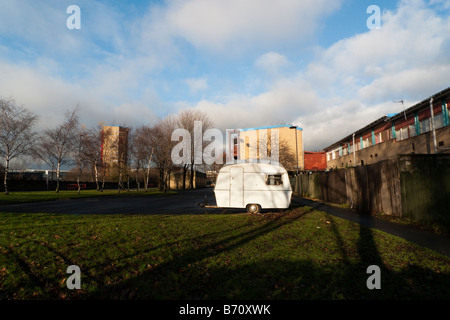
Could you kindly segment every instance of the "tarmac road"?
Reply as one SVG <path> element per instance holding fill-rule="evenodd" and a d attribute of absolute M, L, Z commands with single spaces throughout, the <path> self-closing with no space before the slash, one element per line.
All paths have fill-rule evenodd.
<path fill-rule="evenodd" d="M 207 201 L 209 205 L 216 205 L 214 194 L 212 188 L 203 188 L 205 189 L 188 190 L 180 192 L 176 195 L 154 196 L 136 196 L 126 197 L 125 195 L 120 197 L 107 196 L 91 198 L 71 199 L 25 203 L 2 205 L 0 203 L 0 212 L 31 213 L 81 214 L 193 214 L 216 213 L 223 212 L 223 209 L 213 208 L 205 208 L 198 205 Z"/>

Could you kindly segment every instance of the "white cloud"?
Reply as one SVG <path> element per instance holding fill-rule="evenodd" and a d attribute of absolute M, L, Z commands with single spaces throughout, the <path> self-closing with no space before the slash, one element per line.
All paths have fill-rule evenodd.
<path fill-rule="evenodd" d="M 450 9 L 450 0 L 430 0 L 430 5 L 436 5 L 441 9 Z"/>
<path fill-rule="evenodd" d="M 268 73 L 273 75 L 276 74 L 281 71 L 288 66 L 289 66 L 290 63 L 286 56 L 283 55 L 275 52 L 269 52 L 264 54 L 257 58 L 255 62 L 255 66 L 260 69 L 263 70 Z"/>
<path fill-rule="evenodd" d="M 396 73 L 390 74 L 377 78 L 368 85 L 361 87 L 357 95 L 366 101 L 387 100 L 397 97 L 397 100 L 407 97 L 411 99 L 420 100 L 424 99 L 433 94 L 445 88 L 449 85 L 450 64 L 444 65 L 432 66 L 428 68 L 416 68 L 409 70 L 400 71 Z"/>
<path fill-rule="evenodd" d="M 271 89 L 258 95 L 253 96 L 241 95 L 237 96 L 235 95 L 229 97 L 228 101 L 219 103 L 213 101 L 203 100 L 189 107 L 198 108 L 208 114 L 216 127 L 221 129 L 242 128 L 269 125 L 287 124 L 291 123 L 300 115 L 315 114 L 317 110 L 324 102 L 312 88 L 301 79 L 295 79 L 291 80 L 284 80 L 274 83 Z"/>
<path fill-rule="evenodd" d="M 193 93 L 197 93 L 197 92 L 206 90 L 208 87 L 207 79 L 203 78 L 189 78 L 191 79 L 186 79 L 185 82 L 189 88 L 190 92 Z"/>
<path fill-rule="evenodd" d="M 118 77 L 107 84 L 103 83 L 96 86 L 84 86 L 79 83 L 73 83 L 46 73 L 42 70 L 37 70 L 31 67 L 15 65 L 9 65 L 0 61 L 0 70 L 2 70 L 2 77 L 0 77 L 0 97 L 5 98 L 13 97 L 18 104 L 22 105 L 39 116 L 38 129 L 43 129 L 55 126 L 63 121 L 66 110 L 71 109 L 78 105 L 80 109 L 80 121 L 87 126 L 91 127 L 96 126 L 99 122 L 119 124 L 124 124 L 132 126 L 151 123 L 156 120 L 156 116 L 150 107 L 157 109 L 163 106 L 156 93 L 149 89 L 144 90 L 141 101 L 137 102 L 126 96 L 126 92 L 122 92 L 122 82 Z M 117 103 L 121 96 L 125 102 Z"/>
<path fill-rule="evenodd" d="M 410 0 L 401 2 L 396 12 L 386 11 L 382 16 L 382 28 L 378 30 L 373 30 L 338 42 L 320 53 L 317 60 L 308 66 L 308 78 L 321 88 L 334 87 L 353 94 L 359 91 L 362 99 L 372 99 L 377 103 L 383 99 L 388 99 L 389 93 L 396 94 L 400 91 L 405 95 L 428 95 L 430 90 L 438 90 L 442 88 L 443 73 L 450 64 L 448 52 L 450 45 L 450 18 L 443 18 L 424 6 L 422 1 Z M 423 80 L 430 79 L 431 83 Z"/>
<path fill-rule="evenodd" d="M 340 5 L 340 0 L 306 0 L 302 1 L 290 0 L 273 1 L 269 0 L 190 0 L 186 1 L 170 1 L 165 16 L 165 24 L 175 36 L 181 37 L 197 47 L 220 51 L 229 53 L 248 49 L 251 46 L 261 46 L 267 48 L 276 44 L 288 44 L 294 39 L 298 42 L 313 35 L 316 30 L 318 20 L 334 11 Z"/>

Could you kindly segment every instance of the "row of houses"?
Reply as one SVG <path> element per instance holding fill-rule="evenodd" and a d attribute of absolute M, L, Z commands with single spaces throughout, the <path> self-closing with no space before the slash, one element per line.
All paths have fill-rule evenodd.
<path fill-rule="evenodd" d="M 397 113 L 385 115 L 337 141 L 324 149 L 326 155 L 327 169 L 341 168 L 375 163 L 383 160 L 394 159 L 400 154 L 427 154 L 448 153 L 450 149 L 450 121 L 448 107 L 450 100 L 450 87 L 416 104 Z"/>
<path fill-rule="evenodd" d="M 276 130 L 276 139 L 279 143 L 276 152 L 277 158 L 291 173 L 320 171 L 371 164 L 384 160 L 396 158 L 400 154 L 428 154 L 445 153 L 450 151 L 450 121 L 448 107 L 450 100 L 450 87 L 398 113 L 387 114 L 331 144 L 323 150 L 318 152 L 307 151 L 303 150 L 303 129 L 297 126 L 287 125 L 227 130 L 227 160 L 271 159 L 274 147 L 271 143 Z"/>

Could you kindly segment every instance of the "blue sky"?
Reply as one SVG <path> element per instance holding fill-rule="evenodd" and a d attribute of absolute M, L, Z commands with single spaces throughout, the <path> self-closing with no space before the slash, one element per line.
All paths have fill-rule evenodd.
<path fill-rule="evenodd" d="M 160 118 L 191 107 L 206 112 L 218 129 L 256 127 L 293 123 L 303 127 L 305 149 L 318 150 L 387 113 L 399 111 L 402 106 L 393 101 L 404 99 L 406 107 L 450 86 L 450 0 L 403 0 L 399 1 L 333 0 L 184 0 L 137 1 L 63 0 L 11 1 L 1 0 L 0 8 L 0 97 L 11 97 L 40 116 L 39 126 L 43 128 L 52 126 L 62 119 L 66 110 L 79 104 L 82 123 L 92 127 L 101 122 L 135 127 L 154 123 Z M 65 24 L 70 15 L 65 10 L 71 5 L 78 5 L 81 11 L 81 30 L 69 30 Z M 370 5 L 377 5 L 381 10 L 381 29 L 369 30 L 365 23 L 371 15 L 365 12 Z"/>

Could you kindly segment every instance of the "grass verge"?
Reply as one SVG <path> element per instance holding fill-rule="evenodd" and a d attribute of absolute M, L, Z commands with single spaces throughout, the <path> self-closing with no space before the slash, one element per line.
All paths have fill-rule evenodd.
<path fill-rule="evenodd" d="M 0 213 L 0 298 L 7 299 L 272 299 L 450 299 L 450 259 L 380 231 L 369 229 L 306 207 L 301 207 L 282 213 L 269 213 L 262 215 L 232 214 L 178 215 L 113 215 L 109 216 L 83 215 L 20 214 Z M 81 290 L 68 290 L 66 284 L 69 275 L 66 271 L 69 265 L 78 265 L 81 270 Z M 378 265 L 381 271 L 381 290 L 368 290 L 366 283 L 368 278 L 367 269 L 370 265 Z"/>

